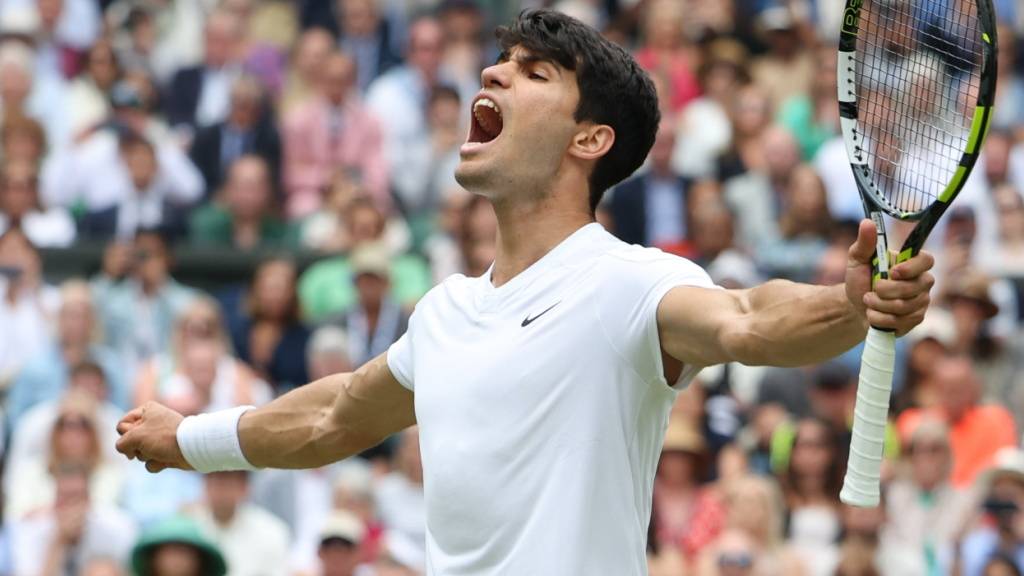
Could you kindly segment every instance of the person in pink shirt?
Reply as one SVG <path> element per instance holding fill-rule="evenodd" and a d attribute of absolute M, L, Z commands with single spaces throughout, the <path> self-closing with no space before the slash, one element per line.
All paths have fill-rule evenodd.
<path fill-rule="evenodd" d="M 385 214 L 390 210 L 388 171 L 383 149 L 382 134 L 378 120 L 362 104 L 355 89 L 356 67 L 354 60 L 343 52 L 336 52 L 326 60 L 322 73 L 319 95 L 295 106 L 283 119 L 284 165 L 283 169 L 286 213 L 291 218 L 306 216 L 317 210 L 322 202 L 322 192 L 329 183 L 336 169 L 342 168 L 359 175 L 362 185 Z"/>

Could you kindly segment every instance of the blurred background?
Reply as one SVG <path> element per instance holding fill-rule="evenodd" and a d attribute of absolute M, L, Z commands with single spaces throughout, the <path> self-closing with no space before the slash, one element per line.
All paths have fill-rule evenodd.
<path fill-rule="evenodd" d="M 410 429 L 359 457 L 315 471 L 152 475 L 114 453 L 115 423 L 124 411 L 154 398 L 188 414 L 268 401 L 315 378 L 355 368 L 388 348 L 405 330 L 411 308 L 429 288 L 451 273 L 482 275 L 494 257 L 496 224 L 490 205 L 459 188 L 452 177 L 482 68 L 496 59 L 492 29 L 529 6 L 552 6 L 584 20 L 631 51 L 657 82 L 664 119 L 645 169 L 607 195 L 597 217 L 621 239 L 680 254 L 703 265 L 722 287 L 747 287 L 775 277 L 822 284 L 841 283 L 861 208 L 837 126 L 834 60 L 841 0 L 1 0 L 0 5 L 0 378 L 3 449 L 0 573 L 21 576 L 278 576 L 413 576 L 424 573 L 424 508 L 417 432 Z M 932 309 L 923 325 L 899 342 L 882 508 L 848 509 L 837 500 L 849 443 L 859 348 L 822 366 L 786 370 L 726 364 L 704 370 L 674 409 L 656 479 L 648 554 L 652 576 L 779 575 L 1019 576 L 1024 568 L 1024 454 L 1019 450 L 1024 413 L 1024 61 L 1020 60 L 1024 9 L 1018 0 L 997 0 L 1000 54 L 996 115 L 977 170 L 929 245 L 938 262 Z"/>

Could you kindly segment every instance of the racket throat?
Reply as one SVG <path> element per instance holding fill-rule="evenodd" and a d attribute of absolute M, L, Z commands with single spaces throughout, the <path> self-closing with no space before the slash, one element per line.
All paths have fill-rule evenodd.
<path fill-rule="evenodd" d="M 871 214 L 871 218 L 875 225 L 876 231 L 876 249 L 875 270 L 877 271 L 873 278 L 873 281 L 878 278 L 887 279 L 889 275 L 890 264 L 889 257 L 887 240 L 883 217 L 882 213 L 874 210 Z"/>

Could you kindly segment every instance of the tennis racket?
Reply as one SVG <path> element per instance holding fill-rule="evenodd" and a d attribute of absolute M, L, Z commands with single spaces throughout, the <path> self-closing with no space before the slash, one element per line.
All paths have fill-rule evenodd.
<path fill-rule="evenodd" d="M 874 222 L 877 230 L 876 256 L 873 261 L 873 282 L 888 278 L 891 259 L 901 263 L 919 252 L 932 229 L 963 187 L 974 166 L 991 117 L 996 81 L 996 28 L 991 0 L 846 0 L 838 52 L 838 96 L 841 127 L 848 157 L 867 216 Z M 867 334 L 860 372 L 848 466 L 840 498 L 844 503 L 864 507 L 877 506 L 880 496 L 880 476 L 894 365 L 894 332 L 871 327 Z M 889 254 L 884 217 L 917 222 L 898 253 Z"/>

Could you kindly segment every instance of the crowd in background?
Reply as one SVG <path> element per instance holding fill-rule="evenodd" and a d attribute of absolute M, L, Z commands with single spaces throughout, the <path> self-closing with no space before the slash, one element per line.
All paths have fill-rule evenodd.
<path fill-rule="evenodd" d="M 496 59 L 492 30 L 523 8 L 552 5 L 595 26 L 634 54 L 658 87 L 664 120 L 644 170 L 606 195 L 598 220 L 627 242 L 656 246 L 700 263 L 720 286 L 742 289 L 776 277 L 822 284 L 842 283 L 861 208 L 838 129 L 835 52 L 843 1 L 829 0 L 6 0 L 0 3 L 0 387 L 3 391 L 3 456 L 0 573 L 16 576 L 277 576 L 414 576 L 425 572 L 422 474 L 416 430 L 406 431 L 363 455 L 315 471 L 200 474 L 169 470 L 153 475 L 114 452 L 115 424 L 125 410 L 154 399 L 187 414 L 267 401 L 309 381 L 355 368 L 385 351 L 405 330 L 411 308 L 430 287 L 451 274 L 483 275 L 494 258 L 496 219 L 487 201 L 461 190 L 452 176 L 482 68 Z M 899 342 L 881 508 L 845 508 L 838 497 L 848 446 L 860 349 L 821 366 L 785 370 L 730 364 L 704 369 L 673 409 L 654 489 L 647 555 L 652 576 L 808 575 L 1019 576 L 1024 570 L 1024 337 L 1024 58 L 1024 9 L 1014 0 L 995 0 L 999 21 L 999 84 L 993 125 L 974 176 L 929 244 L 937 260 L 933 307 L 922 325 Z M 202 291 L 175 280 L 175 251 L 213 249 L 263 255 L 247 284 Z M 53 284 L 40 250 L 102 243 L 102 265 L 94 275 Z M 316 254 L 314 265 L 298 266 L 295 254 Z"/>

